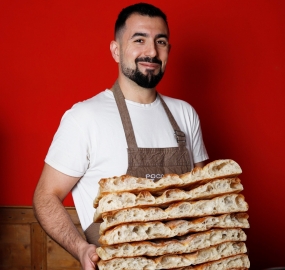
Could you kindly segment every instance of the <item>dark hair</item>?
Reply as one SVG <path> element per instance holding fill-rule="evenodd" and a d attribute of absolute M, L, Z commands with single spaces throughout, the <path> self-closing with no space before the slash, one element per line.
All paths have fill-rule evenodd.
<path fill-rule="evenodd" d="M 138 3 L 127 7 L 123 9 L 122 10 L 119 14 L 115 24 L 115 37 L 117 37 L 119 32 L 124 28 L 127 19 L 133 14 L 138 14 L 143 16 L 156 17 L 161 17 L 165 22 L 168 28 L 168 24 L 166 15 L 158 8 L 150 4 L 144 3 Z"/>

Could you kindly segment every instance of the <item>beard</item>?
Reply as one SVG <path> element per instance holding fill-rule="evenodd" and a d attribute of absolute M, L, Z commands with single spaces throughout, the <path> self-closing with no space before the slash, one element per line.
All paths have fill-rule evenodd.
<path fill-rule="evenodd" d="M 159 83 L 162 78 L 164 74 L 164 73 L 161 68 L 162 63 L 159 59 L 155 58 L 145 57 L 143 58 L 138 58 L 135 60 L 136 66 L 136 68 L 134 69 L 129 68 L 124 65 L 123 61 L 121 61 L 121 69 L 123 74 L 128 78 L 133 81 L 140 86 L 144 88 L 154 88 Z M 148 70 L 147 68 L 146 73 L 148 74 L 143 74 L 138 68 L 138 62 L 143 62 L 156 63 L 160 64 L 160 69 L 158 74 L 154 74 L 154 70 Z"/>

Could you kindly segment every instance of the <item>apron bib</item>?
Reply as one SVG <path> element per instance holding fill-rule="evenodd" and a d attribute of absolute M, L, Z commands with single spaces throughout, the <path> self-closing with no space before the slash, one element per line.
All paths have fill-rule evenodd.
<path fill-rule="evenodd" d="M 163 175 L 168 173 L 181 174 L 191 171 L 192 165 L 190 159 L 189 152 L 186 146 L 186 141 L 185 134 L 180 129 L 169 109 L 161 96 L 159 96 L 162 104 L 174 131 L 178 145 L 178 147 L 156 148 L 139 148 L 137 145 L 133 128 L 130 117 L 124 97 L 119 85 L 117 81 L 112 88 L 124 129 L 128 148 L 128 168 L 126 174 L 136 177 L 149 178 L 153 179 L 155 181 L 163 177 Z M 84 233 L 88 242 L 96 245 L 97 246 L 101 246 L 98 242 L 99 236 L 99 231 L 100 223 L 92 223 Z"/>

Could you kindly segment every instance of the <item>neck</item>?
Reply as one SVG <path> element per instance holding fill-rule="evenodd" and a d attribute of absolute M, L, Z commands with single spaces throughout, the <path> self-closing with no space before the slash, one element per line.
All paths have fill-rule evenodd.
<path fill-rule="evenodd" d="M 155 88 L 145 88 L 141 87 L 131 80 L 127 78 L 118 77 L 118 82 L 125 98 L 125 99 L 139 103 L 144 104 L 149 104 L 155 101 L 156 97 L 156 92 Z"/>

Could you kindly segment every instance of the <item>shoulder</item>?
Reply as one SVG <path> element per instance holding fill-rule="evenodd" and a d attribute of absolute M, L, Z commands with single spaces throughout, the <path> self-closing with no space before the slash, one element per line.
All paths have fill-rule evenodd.
<path fill-rule="evenodd" d="M 81 101 L 73 105 L 70 109 L 65 112 L 64 117 L 68 116 L 73 117 L 76 119 L 78 118 L 81 120 L 85 118 L 89 118 L 92 117 L 100 112 L 103 112 L 105 108 L 109 106 L 114 103 L 114 100 L 112 92 L 111 93 L 108 89 L 106 90 L 101 92 L 91 98 L 87 99 L 88 100 Z"/>
<path fill-rule="evenodd" d="M 182 113 L 186 113 L 191 114 L 196 116 L 197 114 L 195 110 L 192 105 L 191 105 L 187 102 L 183 100 L 174 98 L 160 94 L 160 95 L 163 99 L 169 108 L 173 113 L 178 112 Z"/>
<path fill-rule="evenodd" d="M 86 100 L 78 102 L 72 106 L 71 110 L 75 112 L 83 112 L 93 110 L 97 108 L 97 107 L 101 105 L 102 106 L 107 103 L 109 99 L 112 99 L 112 93 L 108 93 L 110 92 L 109 90 L 105 90 Z"/>

